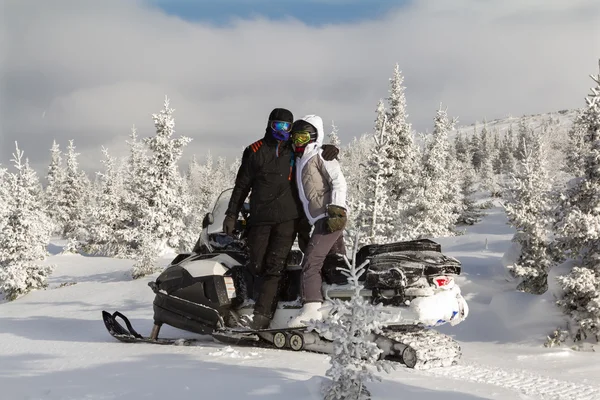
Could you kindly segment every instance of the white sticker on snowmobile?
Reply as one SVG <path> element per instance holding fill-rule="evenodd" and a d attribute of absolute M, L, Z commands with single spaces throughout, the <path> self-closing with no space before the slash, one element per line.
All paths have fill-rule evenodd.
<path fill-rule="evenodd" d="M 236 293 L 234 283 L 232 278 L 230 277 L 224 277 L 224 280 L 226 288 L 227 295 L 229 299 L 232 299 L 236 297 Z"/>

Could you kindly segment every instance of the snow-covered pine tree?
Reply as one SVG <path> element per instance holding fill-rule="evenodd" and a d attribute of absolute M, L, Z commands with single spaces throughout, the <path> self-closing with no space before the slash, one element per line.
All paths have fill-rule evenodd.
<path fill-rule="evenodd" d="M 391 188 L 391 180 L 393 176 L 390 172 L 393 161 L 388 158 L 390 142 L 387 130 L 387 118 L 383 101 L 380 100 L 377 107 L 377 117 L 375 123 L 375 142 L 367 162 L 367 179 L 369 186 L 366 197 L 362 202 L 365 206 L 364 214 L 358 216 L 357 227 L 368 226 L 368 231 L 365 240 L 370 243 L 383 243 L 395 241 L 398 233 L 393 229 L 397 212 L 392 201 Z"/>
<path fill-rule="evenodd" d="M 122 224 L 118 229 L 118 234 L 120 242 L 119 246 L 125 251 L 118 256 L 133 256 L 138 252 L 141 247 L 141 242 L 137 239 L 141 235 L 140 228 L 142 222 L 146 217 L 148 210 L 149 187 L 146 186 L 149 161 L 148 156 L 143 142 L 139 140 L 136 127 L 132 125 L 130 136 L 130 140 L 126 142 L 129 147 L 129 154 L 126 161 L 126 167 L 124 173 L 122 197 L 120 201 L 120 207 L 123 218 Z"/>
<path fill-rule="evenodd" d="M 477 126 L 475 123 L 474 127 L 474 131 L 470 138 L 469 145 L 469 149 L 471 153 L 472 157 L 471 161 L 473 166 L 476 171 L 480 170 L 484 157 L 484 156 L 481 144 L 481 138 L 477 131 Z"/>
<path fill-rule="evenodd" d="M 349 215 L 356 216 L 348 221 L 345 236 L 349 236 L 353 237 L 357 229 L 363 229 L 364 218 L 366 211 L 366 206 L 365 202 L 370 198 L 368 194 L 372 189 L 371 184 L 368 180 L 369 171 L 367 166 L 368 160 L 373 149 L 375 134 L 364 134 L 359 137 L 354 137 L 347 146 L 340 149 L 342 154 L 341 159 L 351 160 L 351 162 L 340 163 L 348 184 L 347 205 Z M 351 250 L 346 242 L 348 248 L 347 251 Z"/>
<path fill-rule="evenodd" d="M 332 121 L 332 129 L 328 135 L 329 143 L 338 147 L 340 147 L 341 143 L 341 142 L 338 135 L 338 127 L 336 126 L 334 121 Z"/>
<path fill-rule="evenodd" d="M 105 158 L 101 161 L 104 165 L 104 172 L 97 172 L 98 184 L 94 194 L 95 198 L 89 213 L 88 224 L 88 229 L 89 233 L 87 241 L 86 251 L 92 254 L 96 254 L 108 256 L 115 256 L 126 253 L 123 241 L 120 236 L 122 232 L 122 225 L 125 218 L 123 214 L 124 210 L 120 208 L 122 196 L 123 184 L 123 178 L 122 173 L 116 164 L 116 159 L 109 154 L 107 149 L 103 145 L 102 152 Z"/>
<path fill-rule="evenodd" d="M 457 221 L 457 223 L 471 225 L 478 221 L 482 214 L 476 205 L 473 196 L 476 191 L 475 188 L 477 174 L 472 162 L 473 157 L 472 155 L 471 148 L 467 145 L 465 155 L 465 161 L 458 164 L 458 176 L 460 176 L 460 195 L 461 203 L 458 208 L 459 214 Z"/>
<path fill-rule="evenodd" d="M 7 225 L 6 219 L 8 215 L 9 205 L 9 193 L 8 173 L 6 169 L 0 166 L 0 228 Z"/>
<path fill-rule="evenodd" d="M 23 160 L 23 153 L 16 142 L 16 150 L 13 154 L 15 173 L 1 174 L 8 190 L 0 191 L 0 195 L 6 203 L 2 209 L 0 232 L 0 291 L 8 300 L 12 300 L 35 289 L 41 289 L 47 286 L 46 280 L 53 270 L 54 266 L 38 264 L 48 255 L 46 249 L 50 239 L 50 224 L 43 205 L 42 188 L 35 172 L 30 166 L 27 159 Z"/>
<path fill-rule="evenodd" d="M 577 341 L 590 337 L 598 341 L 600 337 L 600 263 L 600 239 L 597 228 L 600 223 L 600 209 L 597 202 L 600 197 L 600 139 L 600 74 L 591 76 L 596 85 L 586 99 L 587 107 L 582 113 L 581 120 L 586 132 L 585 139 L 589 150 L 585 155 L 585 165 L 583 175 L 575 180 L 562 198 L 555 229 L 558 243 L 567 256 L 575 261 L 575 265 L 569 274 L 557 277 L 562 289 L 562 296 L 557 302 L 563 311 L 573 319 L 572 333 Z"/>
<path fill-rule="evenodd" d="M 313 321 L 309 324 L 308 329 L 317 331 L 322 335 L 332 338 L 334 351 L 330 359 L 330 367 L 325 374 L 332 379 L 324 383 L 322 390 L 324 400 L 370 400 L 370 394 L 366 387 L 366 383 L 380 380 L 373 370 L 389 372 L 396 367 L 392 363 L 379 359 L 382 350 L 373 342 L 367 339 L 369 335 L 381 333 L 381 329 L 390 317 L 389 312 L 381 305 L 374 305 L 360 294 L 364 284 L 358 279 L 364 274 L 369 259 L 357 267 L 356 260 L 356 255 L 360 241 L 359 237 L 360 233 L 358 230 L 354 238 L 351 263 L 345 255 L 346 268 L 338 268 L 347 277 L 349 286 L 353 293 L 352 297 L 347 301 L 338 298 L 334 299 L 327 298 L 323 306 L 329 313 L 323 321 Z"/>
<path fill-rule="evenodd" d="M 515 172 L 516 168 L 516 161 L 514 157 L 514 151 L 512 141 L 511 143 L 512 134 L 507 133 L 502 142 L 500 147 L 499 158 L 502 165 L 500 173 L 506 177 Z"/>
<path fill-rule="evenodd" d="M 158 254 L 156 246 L 156 239 L 154 234 L 152 231 L 153 228 L 150 224 L 151 220 L 142 221 L 142 225 L 139 228 L 137 239 L 139 246 L 136 254 L 137 260 L 132 268 L 131 273 L 133 279 L 138 279 L 162 270 L 163 269 L 155 264 Z"/>
<path fill-rule="evenodd" d="M 521 157 L 525 154 L 525 145 L 530 146 L 533 129 L 527 124 L 523 116 L 519 121 L 517 136 L 517 145 L 515 149 L 515 158 L 519 161 L 521 161 Z"/>
<path fill-rule="evenodd" d="M 502 173 L 503 166 L 502 161 L 500 154 L 502 146 L 499 135 L 498 131 L 496 129 L 493 136 L 493 144 L 491 154 L 492 159 L 493 157 L 493 164 L 494 174 L 498 175 Z"/>
<path fill-rule="evenodd" d="M 406 109 L 405 87 L 403 85 L 404 78 L 397 63 L 394 68 L 393 76 L 390 80 L 390 87 L 389 91 L 386 129 L 389 143 L 385 151 L 387 157 L 390 161 L 390 168 L 387 173 L 391 178 L 389 186 L 398 206 L 402 209 L 411 205 L 402 197 L 410 196 L 412 189 L 418 187 L 419 150 L 414 141 L 411 125 L 407 120 L 408 115 Z"/>
<path fill-rule="evenodd" d="M 466 157 L 467 153 L 468 144 L 465 140 L 461 132 L 457 132 L 455 137 L 454 146 L 455 157 L 458 162 L 463 163 L 467 161 Z"/>
<path fill-rule="evenodd" d="M 62 234 L 64 221 L 62 217 L 65 215 L 64 205 L 64 201 L 62 198 L 62 188 L 66 175 L 65 169 L 62 164 L 62 160 L 60 147 L 54 140 L 51 149 L 51 158 L 46 177 L 47 183 L 45 191 L 45 205 L 49 216 L 54 226 L 52 233 L 58 233 Z"/>
<path fill-rule="evenodd" d="M 583 110 L 578 110 L 572 125 L 568 132 L 568 143 L 566 151 L 566 156 L 565 171 L 573 176 L 580 176 L 583 174 L 585 165 L 585 155 L 589 153 L 589 142 L 584 139 L 587 132 L 587 128 L 585 125 L 585 120 L 583 114 Z"/>
<path fill-rule="evenodd" d="M 521 148 L 525 153 L 520 155 L 520 164 L 516 173 L 511 176 L 513 183 L 509 186 L 508 195 L 505 207 L 509 222 L 516 230 L 513 241 L 519 244 L 520 254 L 515 264 L 508 267 L 514 277 L 520 278 L 520 282 L 517 287 L 518 290 L 534 294 L 544 294 L 548 288 L 547 279 L 548 272 L 553 262 L 550 244 L 550 230 L 552 223 L 550 193 L 551 185 L 547 171 L 545 152 L 540 132 L 533 132 L 531 138 L 530 146 L 526 144 Z"/>
<path fill-rule="evenodd" d="M 64 213 L 59 216 L 62 220 L 62 237 L 78 241 L 86 237 L 85 227 L 86 207 L 89 199 L 89 181 L 84 172 L 79 169 L 79 164 L 77 158 L 80 154 L 75 152 L 74 140 L 70 140 L 67 150 L 65 178 L 60 188 L 60 197 L 63 203 L 61 209 Z"/>
<path fill-rule="evenodd" d="M 413 199 L 414 213 L 409 215 L 409 224 L 414 230 L 411 236 L 419 238 L 429 237 L 452 236 L 455 232 L 454 227 L 458 219 L 456 194 L 459 193 L 458 185 L 454 171 L 447 168 L 454 165 L 450 162 L 450 145 L 447 134 L 454 129 L 455 120 L 450 120 L 446 111 L 441 105 L 435 116 L 433 133 L 427 144 L 423 159 L 419 190 L 420 195 Z"/>
<path fill-rule="evenodd" d="M 150 221 L 150 229 L 155 238 L 159 254 L 169 248 L 178 249 L 184 228 L 184 218 L 189 211 L 189 205 L 183 191 L 182 178 L 178 169 L 177 164 L 183 153 L 183 148 L 192 140 L 187 137 L 173 138 L 175 121 L 172 115 L 174 110 L 169 107 L 169 99 L 165 97 L 164 108 L 157 114 L 152 114 L 156 130 L 155 136 L 144 138 L 144 142 L 152 152 L 147 172 L 146 190 L 148 211 L 144 218 Z"/>

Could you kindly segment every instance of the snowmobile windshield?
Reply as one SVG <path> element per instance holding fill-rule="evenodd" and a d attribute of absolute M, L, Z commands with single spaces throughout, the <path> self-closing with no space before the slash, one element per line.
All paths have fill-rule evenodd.
<path fill-rule="evenodd" d="M 220 194 L 216 201 L 212 212 L 214 220 L 214 222 L 207 227 L 208 234 L 222 233 L 224 229 L 222 229 L 226 211 L 228 207 L 229 201 L 233 191 L 233 188 L 224 191 Z"/>

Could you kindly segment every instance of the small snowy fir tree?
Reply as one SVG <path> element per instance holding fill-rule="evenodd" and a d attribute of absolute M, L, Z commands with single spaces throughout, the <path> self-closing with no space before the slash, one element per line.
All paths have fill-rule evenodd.
<path fill-rule="evenodd" d="M 62 233 L 63 237 L 72 241 L 84 239 L 86 235 L 85 226 L 86 209 L 89 198 L 89 181 L 84 172 L 79 169 L 79 163 L 77 159 L 80 154 L 75 152 L 74 141 L 70 139 L 67 152 L 65 178 L 61 186 L 61 192 L 60 196 L 63 203 L 61 208 L 63 213 L 60 217 L 62 220 L 62 225 L 63 229 Z"/>
<path fill-rule="evenodd" d="M 140 248 L 137 254 L 137 261 L 133 266 L 131 272 L 133 279 L 138 279 L 161 270 L 161 268 L 155 264 L 158 254 L 154 236 L 151 230 L 152 228 L 147 221 L 142 227 L 140 227 L 138 239 L 140 243 Z"/>
<path fill-rule="evenodd" d="M 0 215 L 0 281 L 0 291 L 8 300 L 12 300 L 35 289 L 41 289 L 47 286 L 46 280 L 53 270 L 53 266 L 38 264 L 44 260 L 47 254 L 46 248 L 50 238 L 50 224 L 43 207 L 42 188 L 34 170 L 29 165 L 28 161 L 23 159 L 23 152 L 17 147 L 12 159 L 16 172 L 7 174 L 4 179 L 8 191 L 0 192 L 5 201 L 4 216 Z"/>
<path fill-rule="evenodd" d="M 381 333 L 383 326 L 390 316 L 383 306 L 371 304 L 370 300 L 360 295 L 363 286 L 359 279 L 365 271 L 368 260 L 357 266 L 356 261 L 359 239 L 358 231 L 353 242 L 352 263 L 344 256 L 346 263 L 346 268 L 340 267 L 340 271 L 347 277 L 349 286 L 354 293 L 348 302 L 339 298 L 333 299 L 328 298 L 323 306 L 329 310 L 327 318 L 322 321 L 311 321 L 307 329 L 316 331 L 323 335 L 332 337 L 333 343 L 333 353 L 330 359 L 330 367 L 325 374 L 332 379 L 324 383 L 322 390 L 324 400 L 370 400 L 370 394 L 365 385 L 369 382 L 380 380 L 373 370 L 389 372 L 396 366 L 380 358 L 382 351 L 376 344 L 368 339 L 369 335 Z"/>
<path fill-rule="evenodd" d="M 586 129 L 585 140 L 589 149 L 585 156 L 584 174 L 575 180 L 562 199 L 555 228 L 558 242 L 565 255 L 575 261 L 575 266 L 568 275 L 557 277 L 563 292 L 558 304 L 574 321 L 572 333 L 576 339 L 594 338 L 597 342 L 600 338 L 600 239 L 598 227 L 600 223 L 600 209 L 597 202 L 600 196 L 600 75 L 592 76 L 596 85 L 586 99 L 587 108 L 583 113 L 581 122 Z"/>
<path fill-rule="evenodd" d="M 391 163 L 389 171 L 386 173 L 391 177 L 390 184 L 390 189 L 398 201 L 397 205 L 402 209 L 410 206 L 410 202 L 405 200 L 411 195 L 412 189 L 418 187 L 417 175 L 419 152 L 414 140 L 411 126 L 407 120 L 408 115 L 406 109 L 405 87 L 403 85 L 404 78 L 399 68 L 399 64 L 395 64 L 394 71 L 390 83 L 388 102 L 389 109 L 386 113 L 387 117 L 387 125 L 386 129 L 388 133 L 389 141 L 386 151 L 386 155 Z"/>
<path fill-rule="evenodd" d="M 565 171 L 573 176 L 580 176 L 583 174 L 585 165 L 585 156 L 589 151 L 589 142 L 584 139 L 587 132 L 584 115 L 580 109 L 578 112 L 572 125 L 568 132 L 568 143 L 566 151 Z"/>
<path fill-rule="evenodd" d="M 539 133 L 532 133 L 531 146 L 525 145 L 521 147 L 524 154 L 520 155 L 520 165 L 517 172 L 512 175 L 513 182 L 509 189 L 509 197 L 505 205 L 507 215 L 509 222 L 517 231 L 512 240 L 520 245 L 520 254 L 515 264 L 508 267 L 513 276 L 522 279 L 516 289 L 533 294 L 544 294 L 547 289 L 547 274 L 553 262 L 550 248 L 549 237 L 552 220 L 551 213 L 552 207 L 550 193 L 551 186 L 546 168 L 544 147 Z"/>
<path fill-rule="evenodd" d="M 409 216 L 411 223 L 409 224 L 414 230 L 412 236 L 418 238 L 429 237 L 450 236 L 454 235 L 454 227 L 458 219 L 456 193 L 459 192 L 458 183 L 455 179 L 455 171 L 447 169 L 454 164 L 449 163 L 450 153 L 450 145 L 447 134 L 454 129 L 455 120 L 450 120 L 446 110 L 440 107 L 434 119 L 434 129 L 423 158 L 423 164 L 418 195 L 414 200 L 414 213 Z"/>
<path fill-rule="evenodd" d="M 117 229 L 119 239 L 119 248 L 122 250 L 119 256 L 126 257 L 134 256 L 141 247 L 138 237 L 141 236 L 140 227 L 148 212 L 149 206 L 148 202 L 149 194 L 149 187 L 144 183 L 148 181 L 147 175 L 149 162 L 143 142 L 138 139 L 137 130 L 134 125 L 131 129 L 130 139 L 126 142 L 129 146 L 129 154 L 126 161 L 126 167 L 124 172 L 123 187 L 122 195 L 120 201 L 120 209 L 123 220 L 121 224 Z"/>
<path fill-rule="evenodd" d="M 177 164 L 183 154 L 183 148 L 192 140 L 187 137 L 173 138 L 175 121 L 172 115 L 174 109 L 169 108 L 169 99 L 165 98 L 163 111 L 153 115 L 156 132 L 155 136 L 144 139 L 145 143 L 151 152 L 150 160 L 146 176 L 146 200 L 149 207 L 146 217 L 149 221 L 151 231 L 155 238 L 159 253 L 170 249 L 178 249 L 185 228 L 184 217 L 189 211 L 189 204 L 184 192 L 183 179 L 179 172 Z"/>
<path fill-rule="evenodd" d="M 332 129 L 330 133 L 328 134 L 329 144 L 336 145 L 334 146 L 340 147 L 341 143 L 341 142 L 338 135 L 338 129 L 333 120 L 332 122 Z"/>
<path fill-rule="evenodd" d="M 64 182 L 66 174 L 65 170 L 62 164 L 61 152 L 58 144 L 54 140 L 51 150 L 51 160 L 46 177 L 47 183 L 45 191 L 45 205 L 47 209 L 47 212 L 53 224 L 54 224 L 53 233 L 62 233 L 64 220 L 61 216 L 65 215 L 64 202 L 62 198 L 62 186 Z"/>
<path fill-rule="evenodd" d="M 371 154 L 367 161 L 367 179 L 369 186 L 366 198 L 357 205 L 359 209 L 364 202 L 364 211 L 359 217 L 358 227 L 364 225 L 368 226 L 368 233 L 365 239 L 370 243 L 384 243 L 395 240 L 395 233 L 393 227 L 394 217 L 396 210 L 392 205 L 390 194 L 390 181 L 393 177 L 389 174 L 391 161 L 388 157 L 389 137 L 386 128 L 387 119 L 383 103 L 380 99 L 377 109 L 377 117 L 375 123 L 375 143 L 371 150 Z"/>
<path fill-rule="evenodd" d="M 108 256 L 116 256 L 122 253 L 120 234 L 119 230 L 124 219 L 120 205 L 122 194 L 122 176 L 116 164 L 116 159 L 110 155 L 105 147 L 101 147 L 104 158 L 102 161 L 105 167 L 104 172 L 97 172 L 98 180 L 99 180 L 95 195 L 95 201 L 90 209 L 90 215 L 88 227 L 89 233 L 86 250 L 90 253 Z"/>

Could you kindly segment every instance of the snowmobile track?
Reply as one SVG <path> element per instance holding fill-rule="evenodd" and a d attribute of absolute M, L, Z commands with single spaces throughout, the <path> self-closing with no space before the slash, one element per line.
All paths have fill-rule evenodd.
<path fill-rule="evenodd" d="M 398 331 L 389 330 L 385 330 L 382 335 L 387 338 L 399 343 L 410 346 L 416 353 L 417 362 L 413 369 L 422 370 L 439 367 L 448 367 L 457 364 L 461 357 L 461 349 L 459 343 L 447 335 L 431 329 L 420 329 L 415 327 L 411 329 Z"/>
<path fill-rule="evenodd" d="M 600 386 L 591 385 L 574 382 L 564 381 L 532 373 L 524 370 L 496 368 L 475 364 L 461 365 L 415 372 L 419 373 L 459 380 L 490 384 L 513 390 L 540 400 L 600 400 Z"/>

